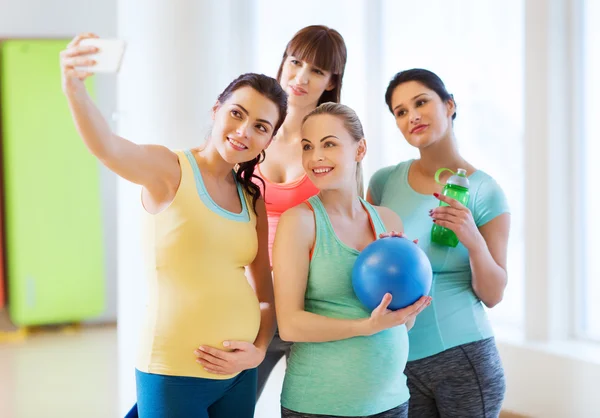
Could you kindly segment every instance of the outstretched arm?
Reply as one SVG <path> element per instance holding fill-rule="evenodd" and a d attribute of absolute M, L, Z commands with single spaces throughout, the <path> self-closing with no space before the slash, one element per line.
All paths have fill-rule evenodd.
<path fill-rule="evenodd" d="M 164 146 L 156 145 L 139 145 L 113 134 L 107 122 L 89 95 L 83 81 L 93 73 L 80 71 L 75 67 L 86 66 L 94 66 L 88 55 L 97 51 L 96 47 L 80 45 L 81 40 L 98 37 L 90 33 L 78 35 L 60 55 L 62 74 L 62 86 L 77 130 L 88 150 L 110 169 L 118 175 L 134 183 L 144 186 L 155 201 L 162 201 L 173 197 L 179 183 L 180 171 L 177 155 Z"/>

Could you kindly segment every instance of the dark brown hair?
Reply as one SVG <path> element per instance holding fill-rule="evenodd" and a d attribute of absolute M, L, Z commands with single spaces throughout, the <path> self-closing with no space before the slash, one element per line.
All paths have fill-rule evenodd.
<path fill-rule="evenodd" d="M 222 104 L 227 101 L 232 94 L 237 90 L 243 87 L 250 87 L 274 103 L 277 107 L 279 111 L 279 117 L 273 129 L 272 136 L 275 136 L 287 116 L 287 95 L 280 86 L 279 82 L 271 77 L 262 74 L 250 73 L 246 73 L 241 75 L 230 83 L 222 93 L 218 97 L 218 102 Z M 263 161 L 265 155 L 263 150 L 257 157 L 249 161 L 238 164 L 236 171 L 236 180 L 241 184 L 244 189 L 252 198 L 253 209 L 255 210 L 257 201 L 261 196 L 260 188 L 252 180 L 253 177 L 258 179 L 265 184 L 258 176 L 254 175 L 255 166 Z"/>
<path fill-rule="evenodd" d="M 342 83 L 347 57 L 347 50 L 343 37 L 335 30 L 323 25 L 312 25 L 304 28 L 297 32 L 287 45 L 279 68 L 277 74 L 277 81 L 281 81 L 281 76 L 284 64 L 288 56 L 293 56 L 299 60 L 304 61 L 320 69 L 331 72 L 331 80 L 334 84 L 334 88 L 329 91 L 324 91 L 318 101 L 317 106 L 326 102 L 332 102 L 339 103 L 341 98 Z"/>
<path fill-rule="evenodd" d="M 434 91 L 440 97 L 443 102 L 453 101 L 456 109 L 456 104 L 453 95 L 448 92 L 442 80 L 434 73 L 425 69 L 416 68 L 399 72 L 394 75 L 387 88 L 385 95 L 385 101 L 391 113 L 393 113 L 392 104 L 391 102 L 393 93 L 398 86 L 404 83 L 412 81 L 418 82 L 427 88 Z M 456 110 L 452 116 L 453 121 L 456 117 Z"/>

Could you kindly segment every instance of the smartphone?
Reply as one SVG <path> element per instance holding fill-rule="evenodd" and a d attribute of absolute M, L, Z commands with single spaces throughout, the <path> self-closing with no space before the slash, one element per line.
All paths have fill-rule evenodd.
<path fill-rule="evenodd" d="M 87 67 L 75 67 L 79 71 L 85 71 L 95 73 L 116 73 L 119 71 L 125 50 L 125 41 L 116 39 L 87 38 L 81 41 L 79 45 L 84 46 L 94 46 L 98 48 L 98 52 L 93 54 L 85 55 L 88 57 L 96 61 L 95 65 Z"/>

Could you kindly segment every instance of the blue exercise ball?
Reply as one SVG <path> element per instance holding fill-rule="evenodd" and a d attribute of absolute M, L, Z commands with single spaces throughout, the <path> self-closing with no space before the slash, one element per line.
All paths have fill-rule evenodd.
<path fill-rule="evenodd" d="M 432 269 L 430 261 L 424 252 L 413 242 L 407 238 L 397 237 L 386 237 L 375 241 L 367 246 L 359 255 L 353 267 L 352 280 L 354 291 L 360 301 L 371 311 L 381 304 L 384 294 L 389 293 L 393 296 L 389 309 L 394 310 L 406 307 L 414 303 L 421 297 L 429 294 L 432 282 Z"/>

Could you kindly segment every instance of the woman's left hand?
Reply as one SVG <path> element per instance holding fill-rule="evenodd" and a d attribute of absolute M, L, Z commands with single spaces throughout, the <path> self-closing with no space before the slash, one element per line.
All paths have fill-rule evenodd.
<path fill-rule="evenodd" d="M 379 236 L 379 238 L 393 237 L 406 238 L 407 238 L 405 234 L 402 232 L 391 231 L 389 232 L 381 233 Z M 412 241 L 416 244 L 418 243 L 418 239 L 416 239 Z"/>
<path fill-rule="evenodd" d="M 238 373 L 244 370 L 252 369 L 258 366 L 263 360 L 266 353 L 251 343 L 239 341 L 225 341 L 222 345 L 234 351 L 226 351 L 207 346 L 201 346 L 193 352 L 198 357 L 196 361 L 202 365 L 210 373 L 227 375 Z"/>
<path fill-rule="evenodd" d="M 430 210 L 429 214 L 432 218 L 433 222 L 454 232 L 461 243 L 470 251 L 476 249 L 485 242 L 474 221 L 471 211 L 466 207 L 455 199 L 435 193 L 434 196 L 438 199 L 446 203 L 451 206 L 440 206 Z"/>

